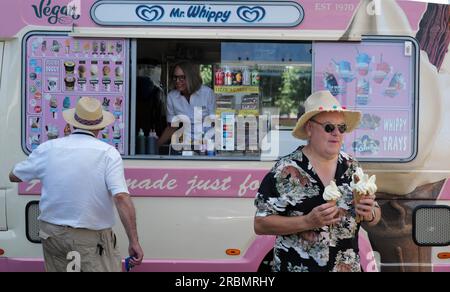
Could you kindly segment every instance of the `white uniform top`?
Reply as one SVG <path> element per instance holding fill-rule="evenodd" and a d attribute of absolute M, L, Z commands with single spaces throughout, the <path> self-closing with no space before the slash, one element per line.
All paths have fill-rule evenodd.
<path fill-rule="evenodd" d="M 17 164 L 12 172 L 23 181 L 29 181 L 35 179 L 41 180 L 42 188 L 39 220 L 58 225 L 65 225 L 77 228 L 84 228 L 95 230 L 110 228 L 114 225 L 115 220 L 113 196 L 122 193 L 128 193 L 128 189 L 125 181 L 122 158 L 117 150 L 110 145 L 97 139 L 89 132 L 77 129 L 73 134 L 67 137 L 48 141 L 42 144 L 32 152 L 28 159 Z"/>
<path fill-rule="evenodd" d="M 189 103 L 183 95 L 177 90 L 173 90 L 168 94 L 167 109 L 167 122 L 171 123 L 173 118 L 177 115 L 184 115 L 190 118 L 191 124 L 194 124 L 194 108 L 196 107 L 200 109 L 202 113 L 202 123 L 207 115 L 215 115 L 215 97 L 214 93 L 212 89 L 206 86 L 202 85 L 200 89 L 191 95 Z"/>

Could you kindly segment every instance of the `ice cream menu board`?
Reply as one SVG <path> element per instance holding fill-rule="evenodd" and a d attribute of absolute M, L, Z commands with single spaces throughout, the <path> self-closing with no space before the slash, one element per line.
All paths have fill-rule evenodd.
<path fill-rule="evenodd" d="M 327 89 L 346 107 L 360 110 L 363 114 L 362 121 L 358 129 L 346 136 L 344 144 L 344 151 L 360 159 L 373 160 L 391 159 L 408 160 L 414 155 L 415 123 L 415 101 L 414 86 L 415 60 L 413 44 L 408 41 L 384 42 L 340 43 L 314 43 L 314 91 Z"/>
<path fill-rule="evenodd" d="M 120 39 L 82 39 L 56 35 L 52 36 L 33 35 L 27 39 L 25 72 L 26 71 L 25 85 L 26 107 L 26 145 L 28 150 L 32 151 L 40 144 L 48 140 L 69 135 L 74 129 L 63 120 L 62 112 L 75 106 L 78 99 L 83 96 L 90 96 L 95 97 L 103 104 L 103 109 L 112 112 L 116 119 L 115 123 L 101 131 L 99 138 L 117 148 L 121 154 L 126 154 L 127 140 L 125 129 L 127 122 L 127 100 L 126 71 L 127 41 Z"/>

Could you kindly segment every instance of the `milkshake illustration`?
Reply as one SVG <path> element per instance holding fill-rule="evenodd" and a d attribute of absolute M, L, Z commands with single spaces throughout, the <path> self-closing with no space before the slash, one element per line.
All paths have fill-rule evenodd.
<path fill-rule="evenodd" d="M 396 73 L 394 74 L 389 84 L 388 88 L 386 88 L 385 93 L 385 95 L 393 98 L 394 97 L 398 95 L 400 90 L 403 90 L 405 87 L 405 81 L 402 74 L 403 73 Z"/>
<path fill-rule="evenodd" d="M 356 104 L 359 105 L 367 105 L 369 102 L 370 87 L 370 83 L 364 78 L 362 78 L 358 80 L 356 90 Z"/>
<path fill-rule="evenodd" d="M 349 61 L 343 60 L 339 62 L 337 62 L 333 59 L 332 61 L 335 63 L 336 67 L 337 74 L 338 78 L 348 83 L 353 81 L 354 77 L 355 79 L 354 75 L 351 70 L 351 64 Z"/>
<path fill-rule="evenodd" d="M 330 91 L 330 93 L 334 96 L 336 96 L 340 94 L 339 86 L 337 81 L 335 77 L 332 73 L 326 72 L 325 71 L 323 81 L 324 84 L 324 88 Z"/>
<path fill-rule="evenodd" d="M 385 62 L 383 62 L 383 56 L 381 55 L 380 59 L 380 63 L 377 64 L 373 79 L 375 83 L 380 84 L 384 81 L 391 70 L 391 66 Z"/>
<path fill-rule="evenodd" d="M 356 62 L 357 66 L 358 74 L 362 76 L 366 76 L 368 74 L 369 70 L 369 66 L 371 62 L 371 58 L 368 54 L 364 53 L 360 53 L 357 48 L 358 54 L 356 58 Z"/>

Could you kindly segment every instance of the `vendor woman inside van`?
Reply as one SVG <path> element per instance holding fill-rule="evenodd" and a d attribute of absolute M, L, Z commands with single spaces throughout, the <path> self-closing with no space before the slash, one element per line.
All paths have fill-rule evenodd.
<path fill-rule="evenodd" d="M 206 117 L 215 114 L 215 96 L 213 90 L 203 84 L 200 72 L 200 66 L 187 61 L 180 61 L 174 65 L 171 75 L 171 87 L 174 89 L 169 92 L 167 100 L 167 120 L 168 124 L 158 141 L 158 146 L 161 146 L 171 141 L 172 136 L 179 128 L 172 123 L 178 119 L 183 121 L 182 115 L 184 119 L 188 118 L 190 122 L 191 131 L 184 131 L 192 134 L 198 126 L 194 127 L 194 114 L 197 110 L 198 115 L 197 120 L 200 116 L 199 114 L 201 110 L 201 122 L 202 124 Z"/>

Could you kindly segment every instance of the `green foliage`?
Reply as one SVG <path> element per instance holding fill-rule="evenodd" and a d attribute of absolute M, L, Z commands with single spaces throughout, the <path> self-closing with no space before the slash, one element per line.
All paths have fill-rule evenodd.
<path fill-rule="evenodd" d="M 305 71 L 301 68 L 286 67 L 286 69 L 283 73 L 281 77 L 282 82 L 279 90 L 279 94 L 276 98 L 275 105 L 280 108 L 280 114 L 283 115 L 297 114 L 298 109 L 303 102 L 310 93 L 311 89 L 310 73 Z"/>
<path fill-rule="evenodd" d="M 203 84 L 207 86 L 212 87 L 212 65 L 201 65 L 200 68 L 200 72 L 203 82 Z"/>

